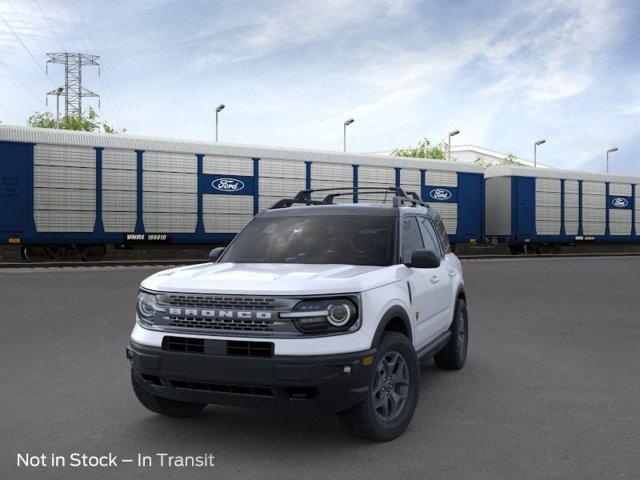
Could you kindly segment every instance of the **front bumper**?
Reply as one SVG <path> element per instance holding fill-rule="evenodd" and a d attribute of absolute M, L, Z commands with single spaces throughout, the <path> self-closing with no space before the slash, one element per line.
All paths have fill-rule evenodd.
<path fill-rule="evenodd" d="M 236 356 L 222 353 L 218 354 L 167 351 L 157 347 L 143 346 L 132 341 L 127 348 L 127 357 L 131 363 L 134 377 L 144 389 L 157 396 L 176 400 L 210 404 L 311 411 L 333 413 L 346 410 L 365 400 L 372 374 L 375 349 L 354 353 L 331 355 L 303 356 L 278 355 L 263 357 Z"/>

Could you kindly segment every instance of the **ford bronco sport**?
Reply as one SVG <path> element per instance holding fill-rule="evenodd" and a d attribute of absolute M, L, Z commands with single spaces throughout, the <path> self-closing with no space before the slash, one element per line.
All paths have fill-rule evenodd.
<path fill-rule="evenodd" d="M 381 191 L 393 194 L 393 204 L 334 204 L 334 198 L 346 193 L 330 193 L 322 200 L 310 199 L 317 190 L 302 191 L 294 199 L 284 199 L 257 215 L 226 248 L 215 248 L 210 255 L 210 263 L 161 271 L 142 281 L 138 297 L 136 321 L 127 349 L 134 392 L 145 407 L 159 414 L 180 417 L 195 415 L 209 404 L 311 410 L 337 414 L 357 435 L 380 442 L 396 438 L 407 428 L 418 402 L 420 375 L 419 362 L 433 357 L 439 368 L 459 370 L 467 360 L 468 320 L 460 261 L 453 255 L 440 215 L 416 196 L 393 186 Z"/>

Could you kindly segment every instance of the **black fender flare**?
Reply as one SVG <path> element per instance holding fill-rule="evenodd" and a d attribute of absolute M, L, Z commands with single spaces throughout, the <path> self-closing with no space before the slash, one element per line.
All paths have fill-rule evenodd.
<path fill-rule="evenodd" d="M 382 335 L 390 321 L 396 318 L 401 319 L 410 341 L 413 341 L 413 333 L 409 315 L 403 307 L 398 305 L 394 305 L 387 310 L 381 319 L 376 330 L 371 346 L 372 348 L 376 347 L 379 343 Z"/>
<path fill-rule="evenodd" d="M 466 294 L 465 289 L 463 284 L 460 284 L 458 287 L 456 294 L 456 301 L 460 298 L 462 298 L 466 303 Z"/>
<path fill-rule="evenodd" d="M 464 285 L 460 284 L 456 293 L 454 307 L 453 313 L 450 324 L 449 329 L 453 326 L 453 322 L 455 318 L 456 312 L 456 306 L 459 299 L 463 299 L 466 304 L 466 295 L 464 287 Z"/>

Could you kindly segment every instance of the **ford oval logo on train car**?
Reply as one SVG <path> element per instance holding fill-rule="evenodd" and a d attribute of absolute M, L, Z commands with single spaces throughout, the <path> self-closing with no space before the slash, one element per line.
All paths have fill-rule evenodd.
<path fill-rule="evenodd" d="M 243 190 L 245 186 L 244 182 L 240 180 L 233 178 L 219 178 L 211 182 L 212 187 L 218 191 L 227 192 L 235 192 Z"/>
<path fill-rule="evenodd" d="M 617 197 L 612 199 L 611 203 L 613 207 L 618 208 L 626 208 L 629 204 L 628 200 L 622 197 Z"/>
<path fill-rule="evenodd" d="M 429 194 L 431 198 L 435 200 L 444 201 L 450 199 L 452 196 L 452 192 L 446 189 L 442 188 L 435 188 L 437 189 L 432 189 Z"/>

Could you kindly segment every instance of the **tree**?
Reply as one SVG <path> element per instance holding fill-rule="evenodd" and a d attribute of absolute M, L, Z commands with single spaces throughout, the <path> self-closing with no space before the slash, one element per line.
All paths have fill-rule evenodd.
<path fill-rule="evenodd" d="M 59 125 L 51 112 L 36 112 L 28 118 L 27 123 L 31 127 L 46 128 L 82 131 L 112 133 L 126 133 L 126 128 L 119 131 L 109 125 L 105 122 L 99 120 L 99 114 L 90 106 L 87 115 L 82 117 L 68 116 L 60 118 Z"/>
<path fill-rule="evenodd" d="M 420 141 L 417 147 L 409 147 L 406 149 L 394 149 L 390 154 L 397 156 L 446 160 L 448 151 L 448 145 L 442 141 L 434 146 L 429 139 L 425 138 L 421 141 Z"/>
<path fill-rule="evenodd" d="M 522 165 L 517 159 L 515 155 L 511 153 L 508 153 L 505 158 L 501 159 L 496 162 L 490 161 L 492 160 L 487 160 L 483 157 L 477 156 L 475 160 L 475 163 L 484 169 L 485 169 L 494 165 L 506 165 L 515 166 Z"/>

